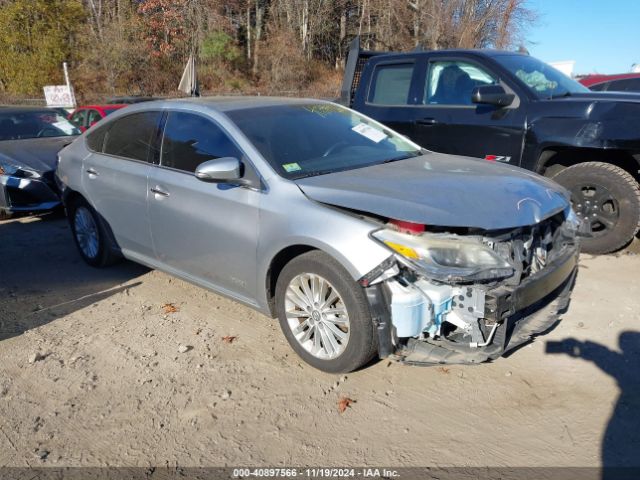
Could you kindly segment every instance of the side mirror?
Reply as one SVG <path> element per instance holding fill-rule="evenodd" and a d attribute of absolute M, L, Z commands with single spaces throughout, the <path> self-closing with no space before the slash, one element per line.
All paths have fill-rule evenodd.
<path fill-rule="evenodd" d="M 515 95 L 506 93 L 503 87 L 499 85 L 486 85 L 484 86 L 475 87 L 472 92 L 472 102 L 476 104 L 482 104 L 491 105 L 499 107 L 505 107 L 511 105 L 515 99 Z"/>
<path fill-rule="evenodd" d="M 231 157 L 222 157 L 219 158 L 203 162 L 196 168 L 195 175 L 198 179 L 205 182 L 220 183 L 241 183 L 241 163 L 237 158 Z"/>

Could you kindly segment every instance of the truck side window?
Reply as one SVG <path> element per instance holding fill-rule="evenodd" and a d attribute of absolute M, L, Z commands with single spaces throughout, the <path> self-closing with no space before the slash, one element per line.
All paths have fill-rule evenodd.
<path fill-rule="evenodd" d="M 375 70 L 372 83 L 372 88 L 369 95 L 369 102 L 374 104 L 383 105 L 405 105 L 409 103 L 408 99 L 414 68 L 414 63 L 392 64 L 378 66 Z"/>
<path fill-rule="evenodd" d="M 437 105 L 472 105 L 471 97 L 473 89 L 478 86 L 496 84 L 497 80 L 491 75 L 474 64 L 462 61 L 438 61 L 429 63 L 429 70 L 425 87 L 425 103 Z"/>

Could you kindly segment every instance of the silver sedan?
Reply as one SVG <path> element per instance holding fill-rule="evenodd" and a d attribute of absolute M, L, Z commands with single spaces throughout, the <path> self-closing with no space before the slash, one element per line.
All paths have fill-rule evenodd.
<path fill-rule="evenodd" d="M 516 167 L 429 152 L 377 122 L 342 106 L 317 100 L 254 97 L 154 101 L 129 107 L 109 117 L 61 152 L 57 175 L 75 240 L 82 258 L 92 266 L 105 266 L 123 257 L 164 271 L 234 299 L 280 320 L 284 335 L 297 353 L 311 365 L 329 372 L 345 372 L 359 368 L 377 357 L 393 356 L 407 363 L 475 363 L 496 358 L 551 327 L 567 304 L 576 270 L 578 224 L 565 191 L 554 183 Z"/>

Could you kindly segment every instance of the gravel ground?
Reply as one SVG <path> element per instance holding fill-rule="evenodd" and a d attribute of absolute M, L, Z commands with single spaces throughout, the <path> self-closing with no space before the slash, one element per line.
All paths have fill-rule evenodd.
<path fill-rule="evenodd" d="M 640 342 L 640 256 L 632 252 L 600 257 L 582 256 L 580 273 L 569 311 L 555 330 L 507 358 L 478 366 L 410 367 L 383 360 L 348 376 L 327 375 L 302 363 L 285 342 L 277 322 L 219 296 L 161 273 L 125 261 L 103 271 L 86 266 L 77 255 L 65 219 L 28 217 L 0 223 L 0 466 L 233 466 L 237 465 L 554 466 L 597 466 L 614 458 L 630 461 L 629 438 L 638 435 L 640 412 L 638 381 Z M 567 339 L 595 342 L 574 350 L 575 355 L 546 353 L 547 342 Z M 337 408 L 341 396 L 354 400 L 343 413 Z"/>

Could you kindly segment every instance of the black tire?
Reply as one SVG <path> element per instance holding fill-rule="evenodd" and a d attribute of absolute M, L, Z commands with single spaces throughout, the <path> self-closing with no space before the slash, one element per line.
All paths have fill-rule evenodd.
<path fill-rule="evenodd" d="M 75 244 L 81 256 L 86 263 L 94 267 L 105 267 L 116 263 L 120 258 L 114 251 L 113 246 L 107 231 L 104 221 L 91 205 L 87 201 L 82 198 L 75 198 L 67 207 L 68 218 Z M 95 225 L 97 236 L 97 247 L 95 255 L 91 256 L 83 251 L 76 228 L 77 219 L 76 214 L 81 210 L 89 214 Z"/>
<path fill-rule="evenodd" d="M 284 267 L 277 280 L 275 296 L 276 310 L 282 330 L 290 345 L 303 360 L 315 368 L 330 373 L 346 373 L 357 369 L 369 362 L 377 352 L 377 339 L 367 300 L 362 287 L 357 284 L 342 265 L 325 253 L 320 251 L 311 251 L 294 258 Z M 325 359 L 315 356 L 305 349 L 295 336 L 287 320 L 285 306 L 285 296 L 290 282 L 299 275 L 305 273 L 317 275 L 327 280 L 340 296 L 345 306 L 349 319 L 349 337 L 343 352 L 334 358 Z"/>
<path fill-rule="evenodd" d="M 571 192 L 573 205 L 579 217 L 588 218 L 593 228 L 593 237 L 582 239 L 582 251 L 591 254 L 603 254 L 615 251 L 623 247 L 633 240 L 640 227 L 640 187 L 631 174 L 617 166 L 600 162 L 586 162 L 566 168 L 551 178 Z"/>

